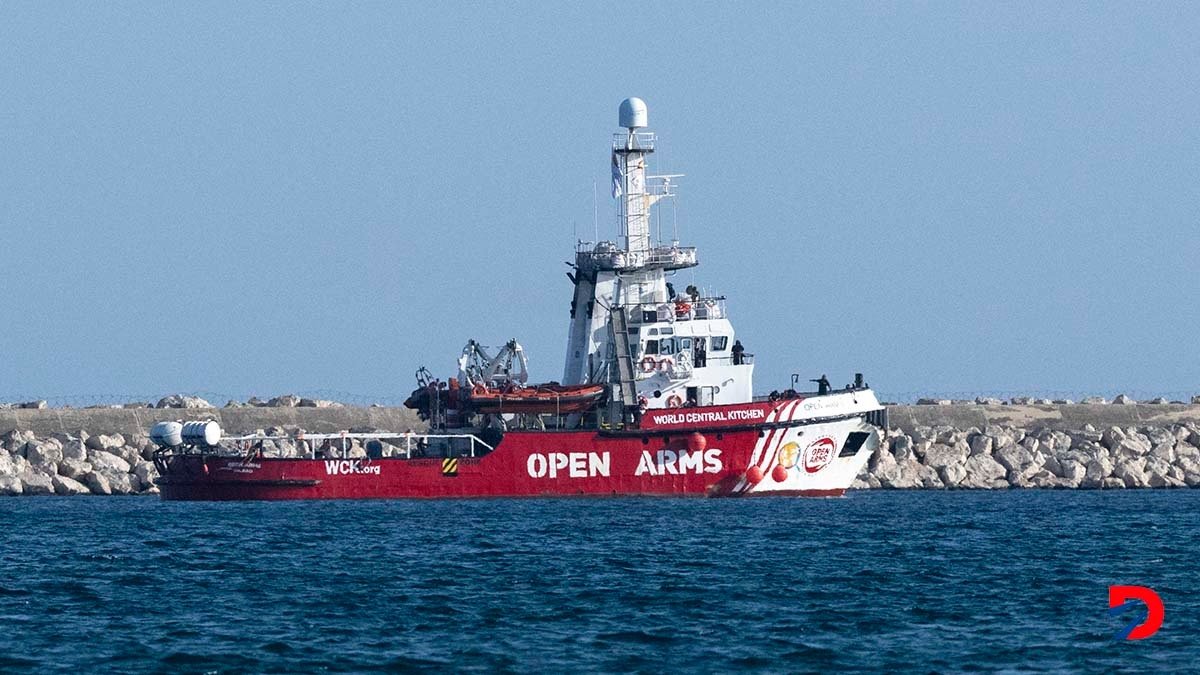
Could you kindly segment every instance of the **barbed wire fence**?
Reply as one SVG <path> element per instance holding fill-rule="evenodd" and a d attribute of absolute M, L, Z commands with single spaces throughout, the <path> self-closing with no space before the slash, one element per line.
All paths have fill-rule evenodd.
<path fill-rule="evenodd" d="M 308 399 L 332 401 L 348 406 L 361 407 L 379 406 L 397 407 L 403 404 L 408 394 L 367 394 L 331 389 L 311 389 L 272 395 L 250 394 L 243 392 L 185 391 L 151 394 L 108 393 L 45 395 L 9 393 L 0 395 L 0 404 L 17 405 L 44 400 L 49 408 L 138 407 L 153 406 L 168 395 L 197 396 L 217 407 L 224 407 L 230 402 L 242 404 L 255 397 L 264 402 L 276 397 L 289 394 Z M 880 401 L 896 404 L 913 404 L 923 400 L 936 401 L 969 402 L 992 400 L 1007 402 L 1024 399 L 1042 401 L 1078 403 L 1090 397 L 1100 397 L 1110 402 L 1121 393 L 1137 401 L 1150 401 L 1164 399 L 1169 402 L 1190 403 L 1200 392 L 1200 386 L 1193 390 L 1110 389 L 1095 391 L 1045 389 L 969 390 L 948 391 L 942 390 L 875 391 Z"/>
<path fill-rule="evenodd" d="M 154 406 L 168 396 L 188 396 L 201 398 L 217 407 L 223 407 L 232 402 L 243 404 L 255 397 L 264 402 L 279 396 L 292 395 L 306 399 L 331 401 L 348 406 L 361 407 L 379 406 L 394 407 L 402 405 L 408 394 L 374 395 L 327 389 L 314 389 L 267 395 L 230 392 L 220 392 L 200 390 L 163 393 L 123 394 L 111 393 L 66 394 L 48 396 L 28 393 L 0 394 L 0 404 L 17 405 L 45 401 L 48 408 L 134 407 Z"/>

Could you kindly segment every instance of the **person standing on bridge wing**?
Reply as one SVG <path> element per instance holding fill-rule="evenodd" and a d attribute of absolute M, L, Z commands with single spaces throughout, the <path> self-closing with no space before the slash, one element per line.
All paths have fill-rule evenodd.
<path fill-rule="evenodd" d="M 734 365 L 740 365 L 744 363 L 744 348 L 739 340 L 736 340 L 732 348 L 732 357 Z"/>

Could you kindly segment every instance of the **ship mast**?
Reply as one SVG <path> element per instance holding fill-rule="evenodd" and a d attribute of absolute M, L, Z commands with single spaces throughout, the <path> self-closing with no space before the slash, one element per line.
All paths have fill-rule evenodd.
<path fill-rule="evenodd" d="M 619 124 L 628 131 L 623 146 L 614 139 L 613 158 L 615 167 L 620 170 L 620 180 L 621 196 L 619 220 L 627 254 L 627 264 L 631 267 L 641 267 L 645 265 L 650 246 L 649 207 L 652 202 L 646 190 L 646 155 L 653 152 L 655 137 L 653 133 L 636 131 L 647 126 L 647 109 L 642 99 L 630 98 L 622 102 L 619 109 Z"/>

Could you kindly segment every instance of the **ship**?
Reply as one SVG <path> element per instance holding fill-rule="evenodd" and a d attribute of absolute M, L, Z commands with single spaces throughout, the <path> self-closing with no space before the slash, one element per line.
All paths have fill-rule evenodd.
<path fill-rule="evenodd" d="M 657 142 L 643 100 L 629 97 L 618 106 L 620 128 L 611 144 L 612 193 L 617 202 L 617 239 L 577 243 L 567 276 L 572 287 L 566 356 L 561 382 L 530 383 L 524 348 L 513 338 L 496 351 L 471 338 L 458 356 L 457 373 L 440 381 L 424 366 L 417 371 L 417 387 L 405 403 L 426 425 L 420 430 L 225 436 L 215 421 L 163 422 L 150 429 L 161 497 L 166 500 L 246 500 L 580 496 L 841 496 L 858 476 L 887 429 L 887 411 L 859 373 L 843 387 L 832 386 L 824 375 L 809 380 L 792 373 L 788 387 L 754 395 L 755 356 L 744 349 L 729 317 L 727 297 L 690 284 L 680 291 L 674 281 L 700 264 L 696 248 L 664 240 L 656 206 L 665 199 L 676 199 L 680 175 L 654 175 L 647 168 Z"/>

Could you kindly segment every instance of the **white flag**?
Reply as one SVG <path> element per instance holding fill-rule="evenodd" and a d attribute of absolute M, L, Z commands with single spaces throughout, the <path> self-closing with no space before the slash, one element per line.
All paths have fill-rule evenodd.
<path fill-rule="evenodd" d="M 612 164 L 611 168 L 612 182 L 612 196 L 614 199 L 622 195 L 622 186 L 621 188 L 622 175 L 615 150 L 612 154 Z"/>

